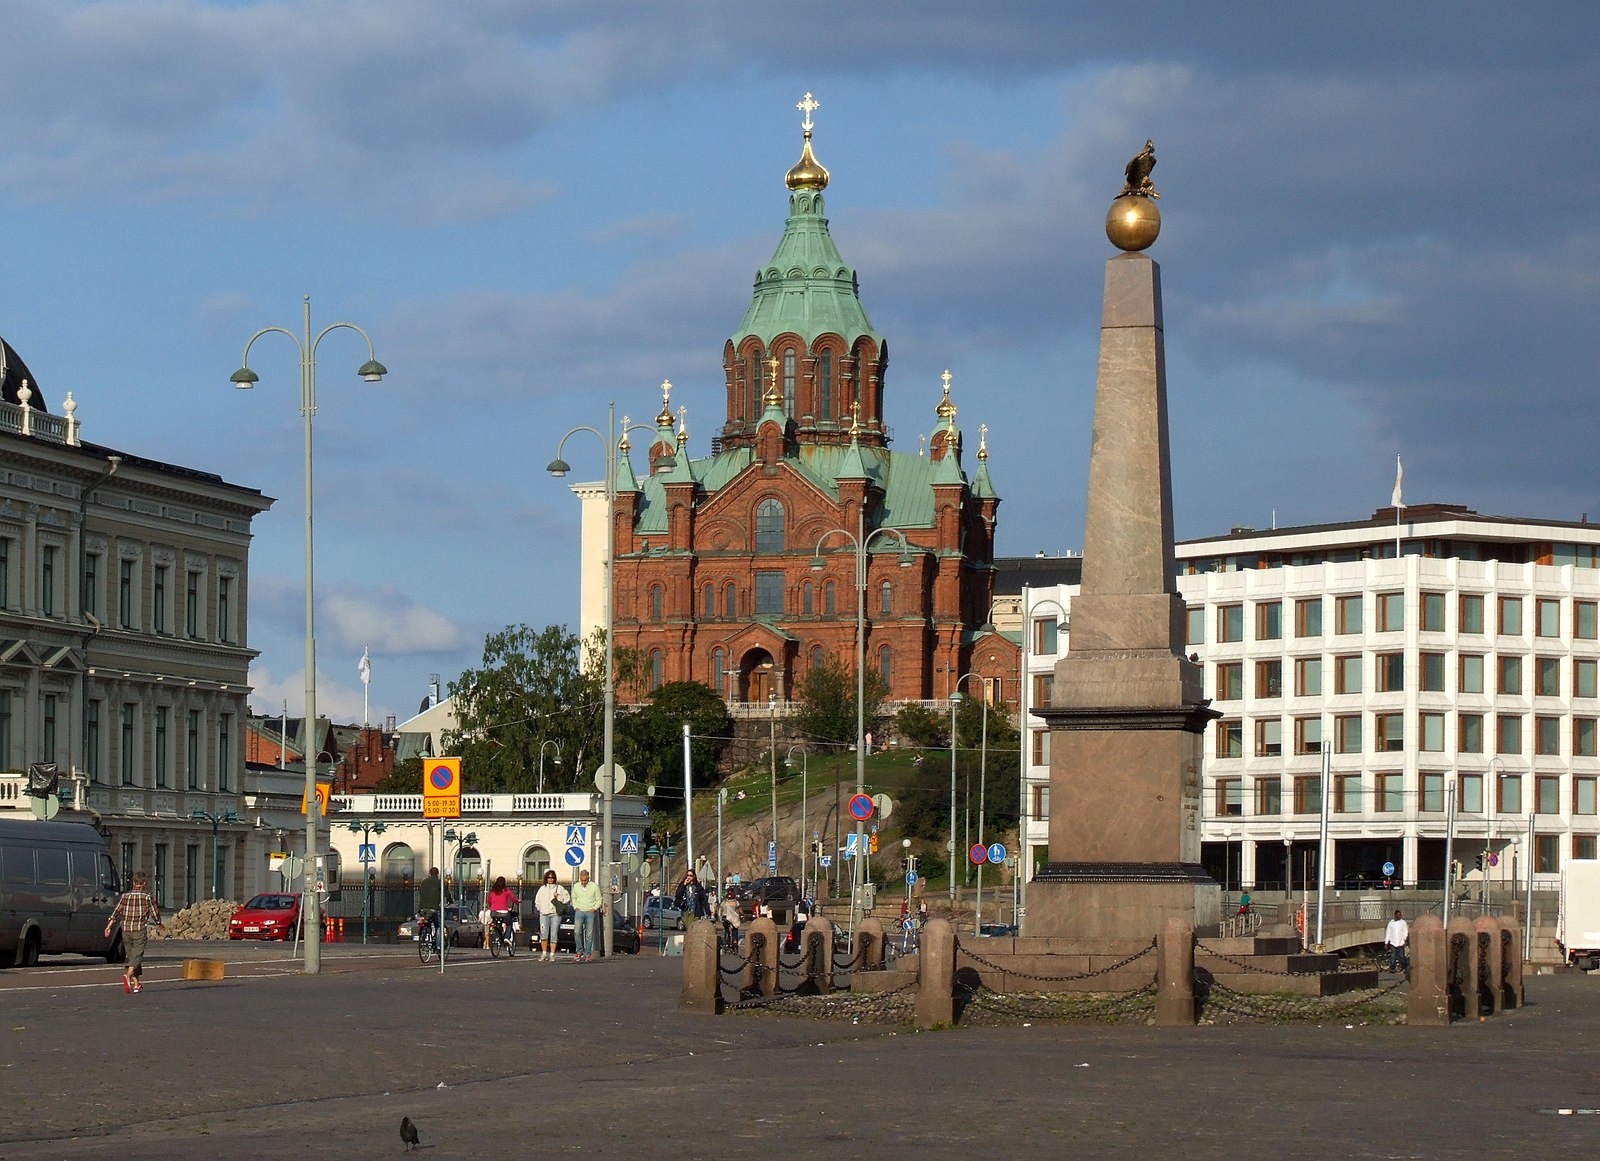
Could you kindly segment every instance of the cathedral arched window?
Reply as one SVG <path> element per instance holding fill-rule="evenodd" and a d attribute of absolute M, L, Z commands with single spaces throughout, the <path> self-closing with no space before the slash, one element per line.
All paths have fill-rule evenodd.
<path fill-rule="evenodd" d="M 892 583 L 886 580 L 880 585 L 880 616 L 890 616 L 893 610 L 892 597 Z"/>
<path fill-rule="evenodd" d="M 649 689 L 653 691 L 658 689 L 664 684 L 664 660 L 662 651 L 658 649 L 650 651 L 648 664 L 649 676 Z"/>
<path fill-rule="evenodd" d="M 825 581 L 824 590 L 824 614 L 831 616 L 836 614 L 836 588 L 834 580 Z"/>
<path fill-rule="evenodd" d="M 711 661 L 711 686 L 720 697 L 726 694 L 726 655 L 724 650 L 719 647 L 712 650 Z"/>
<path fill-rule="evenodd" d="M 887 645 L 882 645 L 879 650 L 878 656 L 879 662 L 879 673 L 886 687 L 892 685 L 891 668 L 891 648 Z"/>
<path fill-rule="evenodd" d="M 814 606 L 814 583 L 808 580 L 802 584 L 802 614 L 808 616 L 813 615 L 815 611 Z"/>
<path fill-rule="evenodd" d="M 812 646 L 810 653 L 810 666 L 813 671 L 817 671 L 821 670 L 824 664 L 824 651 L 821 646 Z"/>
<path fill-rule="evenodd" d="M 716 617 L 716 586 L 709 583 L 704 586 L 703 593 L 703 619 L 710 620 Z"/>
<path fill-rule="evenodd" d="M 729 620 L 738 617 L 737 606 L 736 586 L 730 582 L 725 585 L 723 616 Z"/>
<path fill-rule="evenodd" d="M 818 414 L 820 419 L 829 420 L 834 417 L 833 384 L 833 355 L 831 351 L 824 350 L 819 354 L 817 362 L 818 390 Z"/>
<path fill-rule="evenodd" d="M 663 618 L 664 590 L 661 585 L 653 585 L 650 591 L 650 617 L 653 622 L 660 622 Z"/>
<path fill-rule="evenodd" d="M 795 412 L 796 390 L 796 355 L 793 348 L 789 348 L 784 351 L 782 366 L 783 380 L 784 408 L 786 414 L 792 416 Z"/>
<path fill-rule="evenodd" d="M 759 553 L 775 553 L 784 551 L 785 525 L 785 511 L 781 502 L 775 499 L 768 499 L 759 503 L 756 514 L 756 528 L 755 551 Z"/>
<path fill-rule="evenodd" d="M 747 367 L 747 380 L 750 403 L 749 415 L 754 419 L 762 414 L 764 389 L 763 377 L 765 370 L 762 360 L 762 353 L 759 346 L 753 346 L 747 353 L 746 361 Z"/>

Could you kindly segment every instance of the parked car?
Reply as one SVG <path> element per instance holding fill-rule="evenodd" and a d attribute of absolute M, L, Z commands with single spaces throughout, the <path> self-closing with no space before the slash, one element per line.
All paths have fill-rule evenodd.
<path fill-rule="evenodd" d="M 614 950 L 619 953 L 636 954 L 640 951 L 641 943 L 637 922 L 629 917 L 611 914 Z M 558 926 L 557 951 L 576 952 L 575 917 L 569 913 L 560 918 Z M 603 930 L 597 927 L 595 939 L 603 955 Z"/>
<path fill-rule="evenodd" d="M 1018 935 L 1019 929 L 1016 924 L 1011 924 L 993 922 L 980 924 L 979 935 L 983 937 L 1013 937 Z"/>
<path fill-rule="evenodd" d="M 662 926 L 671 929 L 682 930 L 686 928 L 687 920 L 685 913 L 675 906 L 670 899 L 663 896 L 655 896 L 645 900 L 643 915 L 644 927 L 655 928 Z"/>
<path fill-rule="evenodd" d="M 450 946 L 482 946 L 485 926 L 474 914 L 464 913 L 460 906 L 452 904 L 445 907 L 445 927 Z M 400 924 L 397 933 L 399 940 L 416 940 L 418 923 L 414 916 Z"/>
<path fill-rule="evenodd" d="M 293 938 L 299 919 L 300 896 L 296 894 L 267 893 L 254 896 L 235 911 L 229 921 L 229 940 L 257 939 L 266 940 L 287 940 Z"/>
<path fill-rule="evenodd" d="M 798 882 L 792 877 L 779 876 L 756 879 L 751 881 L 741 902 L 741 908 L 746 918 L 753 917 L 756 903 L 765 904 L 773 910 L 775 917 L 784 922 L 789 921 L 796 906 L 802 897 Z"/>

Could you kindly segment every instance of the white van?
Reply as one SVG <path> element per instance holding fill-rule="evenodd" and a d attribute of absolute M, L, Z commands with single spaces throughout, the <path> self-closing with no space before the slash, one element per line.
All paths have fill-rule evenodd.
<path fill-rule="evenodd" d="M 118 962 L 124 957 L 120 929 L 108 940 L 103 933 L 121 893 L 118 877 L 103 836 L 90 824 L 20 819 L 0 819 L 0 966 L 35 966 L 41 953 L 76 952 Z"/>

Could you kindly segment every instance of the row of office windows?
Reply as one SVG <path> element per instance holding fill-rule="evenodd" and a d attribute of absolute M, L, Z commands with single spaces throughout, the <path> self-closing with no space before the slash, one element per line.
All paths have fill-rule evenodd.
<path fill-rule="evenodd" d="M 1287 630 L 1295 639 L 1318 638 L 1325 636 L 1324 612 L 1328 602 L 1332 602 L 1331 630 L 1334 635 L 1353 635 L 1365 632 L 1368 606 L 1372 607 L 1372 626 L 1376 632 L 1400 632 L 1406 628 L 1406 593 L 1397 591 L 1252 602 L 1254 641 L 1283 640 Z M 1521 636 L 1526 632 L 1525 620 L 1529 617 L 1535 638 L 1560 639 L 1563 629 L 1563 598 L 1457 594 L 1455 634 Z M 1245 642 L 1246 604 L 1240 602 L 1214 605 L 1214 642 L 1219 643 Z M 1419 595 L 1419 630 L 1431 633 L 1448 633 L 1449 594 L 1426 590 Z M 1570 629 L 1573 639 L 1594 640 L 1600 637 L 1600 601 L 1571 600 Z M 1187 609 L 1186 635 L 1189 645 L 1207 642 L 1208 610 L 1204 605 Z"/>
<path fill-rule="evenodd" d="M 1597 817 L 1597 777 L 1582 775 L 1422 771 L 1410 783 L 1403 771 L 1334 773 L 1329 788 L 1329 810 L 1334 815 L 1405 814 L 1446 814 L 1453 789 L 1455 810 L 1461 814 L 1486 814 L 1523 818 L 1530 812 L 1540 816 Z M 1248 788 L 1240 777 L 1218 777 L 1212 788 L 1214 818 L 1245 817 L 1247 801 L 1250 816 L 1320 815 L 1323 790 L 1320 773 L 1289 777 L 1275 775 L 1252 779 Z"/>
<path fill-rule="evenodd" d="M 748 606 L 754 615 L 781 615 L 787 612 L 786 574 L 779 570 L 758 570 L 753 577 L 753 602 Z M 720 583 L 708 582 L 702 586 L 701 620 L 738 619 L 741 605 L 737 586 L 732 580 Z M 807 579 L 798 588 L 798 616 L 835 616 L 839 614 L 837 585 L 832 579 L 818 583 Z M 649 590 L 649 619 L 657 624 L 665 619 L 665 585 L 655 584 Z M 893 584 L 884 580 L 878 587 L 878 616 L 892 616 L 894 612 Z"/>
<path fill-rule="evenodd" d="M 205 861 L 205 843 L 184 843 L 182 872 L 183 880 L 181 902 L 175 902 L 172 896 L 173 853 L 172 844 L 158 841 L 151 844 L 151 857 L 149 867 L 151 894 L 159 907 L 188 906 L 206 899 L 214 879 L 224 883 L 228 882 L 226 870 L 232 854 L 231 844 L 218 843 L 217 851 L 217 865 L 208 876 Z M 130 884 L 133 871 L 140 869 L 140 843 L 124 839 L 119 845 L 122 881 Z"/>
<path fill-rule="evenodd" d="M 1284 697 L 1286 666 L 1294 697 L 1403 692 L 1414 685 L 1419 692 L 1554 697 L 1563 696 L 1563 671 L 1570 671 L 1570 697 L 1584 698 L 1600 697 L 1600 660 L 1505 653 L 1457 653 L 1452 666 L 1449 653 L 1421 651 L 1411 660 L 1404 651 L 1261 659 L 1250 663 L 1251 693 L 1257 700 Z M 1220 661 L 1213 664 L 1211 697 L 1217 701 L 1240 700 L 1246 696 L 1246 662 Z M 1447 689 L 1447 678 L 1454 672 L 1454 689 Z"/>
<path fill-rule="evenodd" d="M 1446 753 L 1450 717 L 1455 717 L 1454 751 L 1459 754 L 1483 754 L 1491 740 L 1495 754 L 1559 757 L 1598 757 L 1596 717 L 1507 713 L 1420 711 L 1415 713 L 1413 748 L 1422 753 Z M 1407 714 L 1400 711 L 1332 714 L 1330 739 L 1334 754 L 1397 753 L 1407 750 Z M 1326 722 L 1322 714 L 1288 718 L 1293 755 L 1320 754 Z M 1252 720 L 1252 756 L 1277 757 L 1285 754 L 1285 718 L 1271 717 Z M 1236 718 L 1224 718 L 1214 723 L 1214 757 L 1227 759 L 1245 757 L 1246 721 Z"/>
<path fill-rule="evenodd" d="M 202 570 L 185 569 L 180 581 L 172 565 L 152 564 L 147 576 L 139 560 L 118 559 L 114 594 L 105 591 L 110 583 L 102 553 L 85 553 L 80 598 L 83 612 L 107 623 L 107 600 L 114 595 L 115 609 L 108 623 L 117 628 L 167 635 L 181 634 L 196 639 L 237 640 L 234 577 L 216 577 L 215 622 L 208 624 L 206 575 Z M 66 612 L 66 595 L 63 591 L 65 548 L 45 543 L 39 550 L 37 606 L 42 616 L 55 617 Z M 12 582 L 17 555 L 14 537 L 0 537 L 0 608 L 18 609 L 23 603 Z M 149 583 L 149 605 L 143 601 L 145 583 Z"/>
<path fill-rule="evenodd" d="M 183 759 L 182 774 L 187 790 L 230 791 L 233 781 L 233 714 L 220 715 L 217 726 L 216 786 L 210 785 L 205 757 L 206 730 L 202 710 L 180 711 L 177 707 L 155 706 L 149 722 L 142 720 L 143 705 L 131 702 L 119 706 L 115 726 L 118 743 L 116 758 L 120 785 L 168 789 L 178 789 L 179 771 L 177 760 L 181 742 Z M 0 689 L 0 759 L 13 769 L 32 761 L 68 763 L 68 742 L 74 724 L 67 719 L 74 705 L 66 696 L 48 693 L 41 697 L 40 737 L 21 762 L 13 746 L 20 733 L 14 721 L 22 700 L 12 691 Z M 108 704 L 95 698 L 86 705 L 84 720 L 84 763 L 91 782 L 101 784 L 107 781 Z M 150 731 L 152 745 L 148 770 L 142 767 L 140 742 L 146 729 Z"/>

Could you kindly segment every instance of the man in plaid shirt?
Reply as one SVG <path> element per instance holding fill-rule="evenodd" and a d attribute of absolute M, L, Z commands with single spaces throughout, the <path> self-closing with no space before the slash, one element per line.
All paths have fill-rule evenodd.
<path fill-rule="evenodd" d="M 144 871 L 136 871 L 132 878 L 132 889 L 122 895 L 105 929 L 105 935 L 108 940 L 120 920 L 126 961 L 123 982 L 125 992 L 138 992 L 143 989 L 139 979 L 150 928 L 162 925 L 160 911 L 153 897 L 148 891 L 148 877 Z"/>

